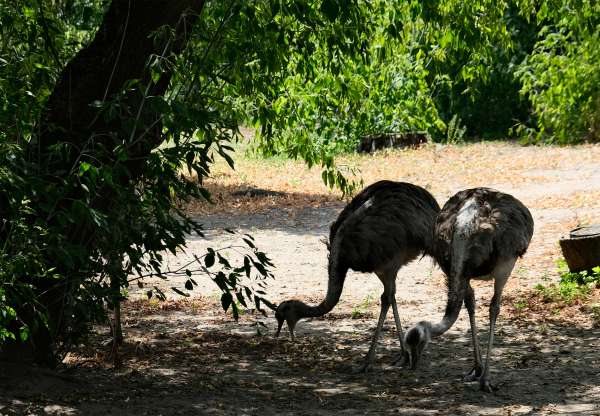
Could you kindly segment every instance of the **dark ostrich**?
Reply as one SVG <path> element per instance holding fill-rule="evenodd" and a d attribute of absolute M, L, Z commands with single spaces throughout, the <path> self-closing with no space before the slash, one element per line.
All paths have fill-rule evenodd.
<path fill-rule="evenodd" d="M 425 347 L 430 340 L 446 332 L 455 323 L 463 303 L 469 314 L 475 363 L 472 371 L 464 377 L 466 381 L 478 380 L 483 391 L 491 392 L 494 388 L 490 381 L 489 369 L 493 343 L 495 324 L 500 308 L 502 292 L 517 259 L 525 253 L 532 237 L 534 224 L 530 212 L 522 203 L 512 196 L 487 188 L 476 188 L 458 192 L 443 207 L 436 220 L 434 235 L 434 256 L 447 277 L 448 297 L 444 318 L 436 324 L 426 321 L 421 321 L 407 332 L 405 340 L 407 345 L 412 368 L 416 368 Z M 489 307 L 489 319 L 490 327 L 485 367 L 482 363 L 476 328 L 474 292 L 470 284 L 471 279 L 494 280 L 494 294 Z"/>
<path fill-rule="evenodd" d="M 277 336 L 280 333 L 283 323 L 287 323 L 293 340 L 295 324 L 302 318 L 321 316 L 331 311 L 340 299 L 346 275 L 349 269 L 365 273 L 375 273 L 384 285 L 384 291 L 381 297 L 381 309 L 377 326 L 365 362 L 359 369 L 366 372 L 374 361 L 377 341 L 391 304 L 402 350 L 402 357 L 406 356 L 399 314 L 395 298 L 397 272 L 404 265 L 423 254 L 432 255 L 432 231 L 436 217 L 440 209 L 434 197 L 426 190 L 413 184 L 388 181 L 379 181 L 367 187 L 360 193 L 345 207 L 331 227 L 329 236 L 328 281 L 327 293 L 324 300 L 316 306 L 310 306 L 298 300 L 288 300 L 281 303 L 275 313 L 278 323 Z"/>

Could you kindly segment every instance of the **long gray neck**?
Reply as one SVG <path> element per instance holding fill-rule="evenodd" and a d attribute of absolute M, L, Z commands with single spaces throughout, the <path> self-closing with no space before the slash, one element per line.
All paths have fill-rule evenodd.
<path fill-rule="evenodd" d="M 306 317 L 319 317 L 331 311 L 337 304 L 340 298 L 348 268 L 339 265 L 337 253 L 333 252 L 330 255 L 328 269 L 328 286 L 326 295 L 323 301 L 315 306 L 311 306 L 304 304 L 301 310 L 298 310 L 299 318 Z"/>
<path fill-rule="evenodd" d="M 431 325 L 431 337 L 434 338 L 439 336 L 448 331 L 453 326 L 457 319 L 463 303 L 465 295 L 465 288 L 458 288 L 460 290 L 449 289 L 447 303 L 444 315 L 441 321 Z"/>
<path fill-rule="evenodd" d="M 450 276 L 448 276 L 448 295 L 446 307 L 444 315 L 441 321 L 432 325 L 431 330 L 431 336 L 436 337 L 441 335 L 450 329 L 456 321 L 460 312 L 465 297 L 466 289 L 469 283 L 467 279 L 463 276 L 463 272 L 467 243 L 467 239 L 463 236 L 459 235 L 459 232 L 455 232 L 452 244 L 452 258 Z"/>

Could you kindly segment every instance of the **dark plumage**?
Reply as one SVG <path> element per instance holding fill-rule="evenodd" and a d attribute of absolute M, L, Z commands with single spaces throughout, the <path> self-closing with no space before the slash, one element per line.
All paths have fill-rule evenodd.
<path fill-rule="evenodd" d="M 385 180 L 374 183 L 360 193 L 344 208 L 330 228 L 330 248 L 337 242 L 343 254 L 340 258 L 340 265 L 361 272 L 373 272 L 382 264 L 392 260 L 404 251 L 411 260 L 423 253 L 432 255 L 432 236 L 431 232 L 433 221 L 440 209 L 436 200 L 429 192 L 418 186 L 409 183 L 395 182 Z M 341 226 L 344 230 L 343 234 L 336 239 Z M 370 200 L 370 206 L 364 205 Z"/>
<path fill-rule="evenodd" d="M 470 277 L 488 276 L 500 258 L 521 257 L 526 251 L 533 233 L 533 220 L 529 211 L 521 202 L 512 196 L 489 188 L 474 188 L 458 192 L 447 201 L 436 220 L 435 227 L 434 250 L 436 259 L 446 275 L 450 275 L 451 262 L 452 258 L 451 250 L 457 217 L 461 209 L 467 201 L 473 200 L 477 207 L 477 214 L 474 219 L 476 230 L 469 238 L 466 253 L 468 257 L 464 260 L 463 275 Z"/>
<path fill-rule="evenodd" d="M 284 321 L 288 323 L 291 335 L 298 320 L 307 317 L 321 316 L 329 312 L 339 300 L 348 269 L 363 272 L 375 272 L 384 285 L 380 315 L 377 328 L 364 367 L 365 371 L 374 360 L 375 346 L 389 307 L 393 307 L 395 323 L 400 335 L 400 341 L 404 352 L 402 332 L 395 297 L 395 281 L 398 270 L 405 264 L 422 254 L 429 254 L 433 252 L 432 230 L 439 206 L 431 194 L 421 187 L 407 183 L 387 181 L 380 181 L 369 186 L 360 193 L 344 208 L 330 228 L 329 246 L 328 287 L 325 299 L 318 306 L 309 306 L 297 300 L 283 301 L 276 310 L 279 334 Z"/>
<path fill-rule="evenodd" d="M 478 379 L 483 390 L 491 392 L 492 388 L 489 378 L 489 361 L 493 343 L 493 335 L 496 319 L 500 309 L 500 302 L 503 289 L 517 258 L 523 255 L 527 249 L 533 233 L 533 220 L 528 209 L 513 196 L 487 188 L 475 188 L 459 192 L 448 200 L 438 215 L 435 223 L 433 249 L 435 258 L 447 277 L 448 297 L 444 318 L 436 325 L 424 320 L 408 331 L 405 338 L 413 369 L 417 365 L 422 352 L 430 339 L 446 332 L 455 322 L 463 303 L 469 312 L 475 359 L 475 369 L 466 377 L 470 380 Z M 489 279 L 494 279 L 494 296 L 490 304 L 490 335 L 488 341 L 488 351 L 485 367 L 483 367 L 477 339 L 474 292 L 470 284 L 470 279 Z"/>

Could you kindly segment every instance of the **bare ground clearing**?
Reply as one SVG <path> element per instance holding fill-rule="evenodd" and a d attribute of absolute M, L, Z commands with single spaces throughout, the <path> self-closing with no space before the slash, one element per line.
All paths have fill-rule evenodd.
<path fill-rule="evenodd" d="M 421 415 L 436 414 L 555 414 L 600 415 L 600 331 L 592 326 L 592 302 L 598 302 L 597 290 L 589 302 L 561 309 L 554 305 L 521 308 L 514 306 L 532 297 L 531 288 L 537 283 L 558 280 L 555 262 L 560 256 L 556 239 L 580 223 L 600 221 L 600 146 L 559 147 L 524 147 L 508 144 L 489 143 L 465 146 L 427 147 L 421 149 L 349 157 L 341 162 L 359 166 L 366 184 L 381 179 L 405 180 L 429 187 L 441 204 L 457 190 L 474 186 L 490 186 L 515 195 L 530 207 L 537 225 L 528 254 L 518 263 L 507 288 L 497 332 L 492 377 L 501 389 L 493 395 L 479 393 L 476 384 L 461 382 L 461 375 L 470 369 L 471 350 L 466 313 L 462 314 L 454 328 L 428 348 L 426 357 L 431 361 L 415 372 L 389 366 L 399 346 L 391 319 L 381 342 L 374 372 L 355 376 L 350 370 L 364 356 L 375 323 L 382 287 L 375 276 L 352 273 L 347 279 L 340 304 L 327 317 L 299 323 L 297 343 L 271 337 L 275 320 L 246 313 L 237 325 L 220 312 L 216 288 L 208 281 L 195 291 L 198 297 L 187 301 L 176 300 L 161 304 L 139 300 L 143 294 L 133 287 L 125 315 L 126 344 L 122 351 L 123 367 L 113 370 L 104 359 L 106 351 L 96 345 L 106 337 L 106 328 L 100 328 L 88 343 L 69 356 L 59 373 L 10 367 L 0 374 L 0 414 L 287 414 L 368 414 L 397 413 Z M 219 164 L 210 183 L 217 205 L 192 204 L 189 209 L 203 218 L 207 239 L 190 238 L 188 252 L 167 259 L 171 269 L 188 261 L 192 253 L 203 253 L 207 247 L 227 246 L 233 237 L 221 230 L 227 226 L 253 234 L 260 249 L 268 253 L 278 268 L 268 290 L 270 298 L 277 302 L 290 297 L 316 302 L 322 298 L 326 289 L 326 248 L 320 241 L 344 204 L 320 183 L 320 172 L 306 170 L 301 163 L 280 160 L 262 161 L 243 158 L 234 173 Z M 397 299 L 405 328 L 419 320 L 440 318 L 445 302 L 443 277 L 427 258 L 400 270 Z M 491 293 L 490 285 L 478 284 L 476 288 L 481 341 L 487 338 L 487 308 Z M 272 196 L 231 195 L 251 187 L 285 193 Z M 148 281 L 167 288 L 182 282 Z M 264 322 L 269 328 L 258 335 L 256 321 Z"/>

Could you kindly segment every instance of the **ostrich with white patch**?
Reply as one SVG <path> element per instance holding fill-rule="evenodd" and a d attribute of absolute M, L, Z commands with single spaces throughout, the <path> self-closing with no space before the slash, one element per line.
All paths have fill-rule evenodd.
<path fill-rule="evenodd" d="M 528 209 L 518 200 L 510 195 L 487 188 L 475 188 L 462 191 L 450 198 L 438 215 L 434 229 L 434 256 L 447 277 L 448 298 L 444 316 L 440 322 L 436 323 L 421 321 L 406 333 L 405 342 L 412 368 L 416 368 L 422 356 L 423 351 L 430 340 L 441 335 L 450 329 L 455 322 L 462 306 L 463 302 L 469 314 L 472 338 L 474 359 L 474 368 L 465 377 L 466 381 L 479 381 L 481 390 L 489 392 L 495 390 L 490 380 L 490 361 L 493 345 L 495 323 L 500 310 L 502 292 L 517 259 L 526 252 L 533 233 L 533 219 Z M 471 279 L 494 280 L 494 294 L 489 306 L 489 322 L 490 326 L 485 366 L 482 361 L 478 340 L 475 316 L 475 302 L 474 291 L 470 283 Z"/>

